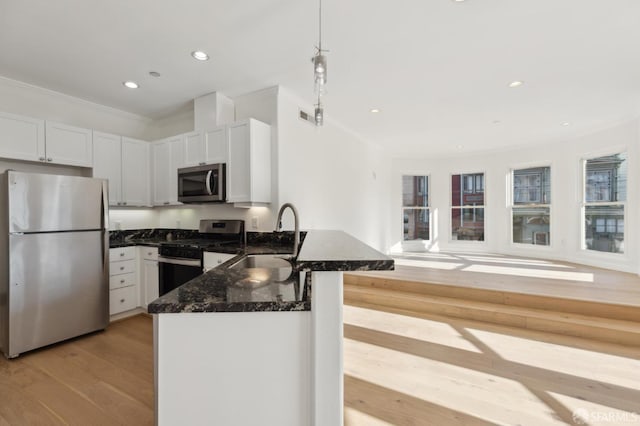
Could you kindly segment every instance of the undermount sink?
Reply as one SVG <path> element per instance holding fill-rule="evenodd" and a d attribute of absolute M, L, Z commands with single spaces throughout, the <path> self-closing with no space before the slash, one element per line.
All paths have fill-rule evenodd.
<path fill-rule="evenodd" d="M 276 282 L 283 282 L 287 280 L 292 276 L 293 270 L 293 265 L 287 258 L 282 255 L 266 254 L 261 255 L 248 255 L 243 258 L 229 267 L 232 270 L 243 270 L 247 274 L 233 284 L 237 286 L 248 288 L 254 288 Z"/>

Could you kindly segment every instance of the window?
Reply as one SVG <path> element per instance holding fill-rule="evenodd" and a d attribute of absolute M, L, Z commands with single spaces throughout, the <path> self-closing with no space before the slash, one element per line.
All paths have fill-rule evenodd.
<path fill-rule="evenodd" d="M 584 162 L 584 199 L 583 203 L 584 221 L 584 232 L 583 245 L 588 250 L 615 253 L 624 253 L 624 220 L 627 185 L 627 158 L 626 153 L 612 155 L 589 159 Z"/>
<path fill-rule="evenodd" d="M 512 179 L 512 239 L 513 243 L 544 245 L 550 245 L 550 202 L 551 196 L 550 167 L 536 167 L 538 168 L 516 169 L 512 171 Z"/>
<path fill-rule="evenodd" d="M 429 206 L 428 185 L 428 176 L 402 176 L 403 198 L 402 206 L 403 220 L 403 241 L 420 240 L 430 240 Z"/>
<path fill-rule="evenodd" d="M 464 174 L 452 175 L 451 189 L 452 187 L 451 214 L 452 240 L 463 240 L 484 241 L 484 210 L 485 192 L 484 173 L 476 173 L 474 174 Z"/>

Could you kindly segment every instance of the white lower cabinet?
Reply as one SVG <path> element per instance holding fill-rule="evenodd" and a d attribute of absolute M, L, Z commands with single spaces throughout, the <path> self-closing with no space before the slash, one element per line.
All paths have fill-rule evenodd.
<path fill-rule="evenodd" d="M 137 287 L 136 285 L 110 290 L 110 315 L 112 315 L 131 310 L 137 307 Z"/>
<path fill-rule="evenodd" d="M 158 248 L 142 246 L 138 248 L 141 261 L 140 294 L 140 303 L 143 308 L 146 308 L 148 304 L 159 297 L 159 282 L 158 257 Z"/>
<path fill-rule="evenodd" d="M 110 315 L 112 315 L 134 309 L 138 306 L 138 286 L 136 260 L 136 247 L 111 248 L 109 252 L 110 258 L 110 295 L 109 299 L 110 303 L 109 308 Z"/>
<path fill-rule="evenodd" d="M 110 249 L 110 315 L 114 315 L 141 307 L 145 309 L 150 302 L 158 298 L 159 288 L 158 248 L 146 246 L 115 248 Z"/>
<path fill-rule="evenodd" d="M 228 260 L 236 256 L 235 254 L 220 253 L 214 252 L 203 252 L 203 268 L 204 272 L 217 267 Z"/>

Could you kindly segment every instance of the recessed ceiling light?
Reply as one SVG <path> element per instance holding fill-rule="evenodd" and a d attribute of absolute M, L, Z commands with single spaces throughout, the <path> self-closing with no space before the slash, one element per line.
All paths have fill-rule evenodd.
<path fill-rule="evenodd" d="M 564 122 L 563 121 L 562 126 L 566 126 L 565 127 L 570 125 L 570 123 L 568 122 Z"/>
<path fill-rule="evenodd" d="M 499 120 L 493 120 L 492 123 L 498 125 L 496 124 L 501 124 L 501 121 Z"/>
<path fill-rule="evenodd" d="M 149 74 L 151 76 L 157 78 L 161 76 L 162 75 L 158 72 L 154 71 L 150 71 Z"/>
<path fill-rule="evenodd" d="M 380 111 L 379 109 L 375 108 L 374 108 L 369 111 L 372 113 L 379 113 Z"/>
<path fill-rule="evenodd" d="M 139 88 L 139 86 L 136 82 L 132 81 L 126 81 L 122 83 L 124 86 L 130 89 L 135 89 Z"/>
<path fill-rule="evenodd" d="M 466 1 L 464 0 L 451 0 L 454 2 L 461 2 L 459 3 Z"/>
<path fill-rule="evenodd" d="M 193 51 L 192 53 L 191 51 L 191 56 L 195 59 L 201 61 L 205 61 L 209 60 L 209 55 L 202 51 Z"/>
<path fill-rule="evenodd" d="M 522 81 L 515 80 L 517 81 L 512 81 L 509 85 L 510 88 L 514 88 L 522 86 L 525 83 Z"/>
<path fill-rule="evenodd" d="M 465 147 L 462 145 L 458 145 L 455 147 L 459 150 L 461 150 Z"/>

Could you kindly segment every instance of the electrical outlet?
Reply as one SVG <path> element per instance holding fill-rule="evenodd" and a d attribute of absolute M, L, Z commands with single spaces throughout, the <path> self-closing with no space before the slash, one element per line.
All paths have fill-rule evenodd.
<path fill-rule="evenodd" d="M 259 225 L 259 221 L 257 216 L 255 216 L 251 218 L 251 228 L 255 230 L 257 230 Z"/>
<path fill-rule="evenodd" d="M 121 221 L 115 221 L 115 229 L 117 230 L 121 230 Z"/>
<path fill-rule="evenodd" d="M 180 220 L 176 220 L 176 229 L 180 229 L 181 225 L 181 221 Z"/>

